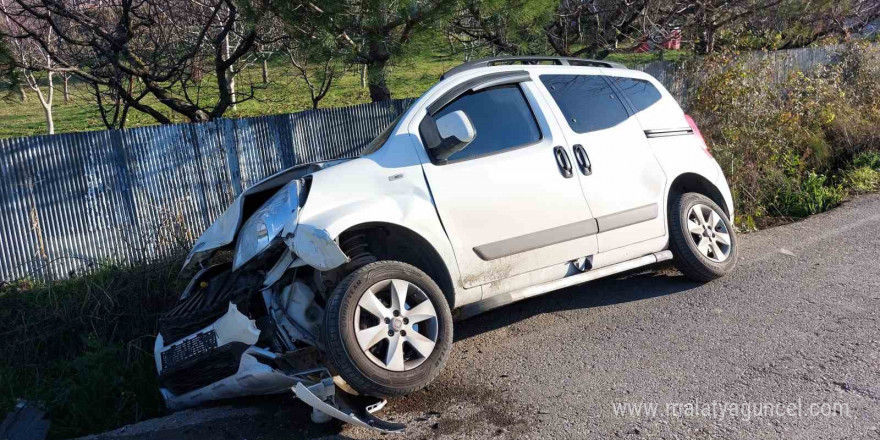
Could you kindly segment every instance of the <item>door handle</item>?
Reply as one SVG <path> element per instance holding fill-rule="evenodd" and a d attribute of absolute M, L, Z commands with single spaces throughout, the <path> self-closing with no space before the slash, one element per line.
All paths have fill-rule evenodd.
<path fill-rule="evenodd" d="M 582 145 L 578 144 L 573 146 L 573 151 L 579 168 L 581 172 L 584 176 L 588 176 L 592 174 L 592 166 L 588 155 Z"/>
<path fill-rule="evenodd" d="M 564 148 L 560 146 L 556 146 L 553 150 L 556 161 L 561 173 L 565 178 L 569 178 L 573 176 L 572 165 L 568 155 Z"/>

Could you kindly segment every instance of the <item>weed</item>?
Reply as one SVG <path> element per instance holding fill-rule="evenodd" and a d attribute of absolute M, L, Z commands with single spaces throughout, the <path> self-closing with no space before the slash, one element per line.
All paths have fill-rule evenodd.
<path fill-rule="evenodd" d="M 50 437 L 65 438 L 107 430 L 161 414 L 163 410 L 158 390 L 152 352 L 159 314 L 173 302 L 180 288 L 176 275 L 179 268 L 179 257 L 167 261 L 133 266 L 106 265 L 94 273 L 52 283 L 23 280 L 0 287 L 0 385 L 0 414 L 10 410 L 19 398 L 40 403 L 46 407 L 51 423 Z"/>
<path fill-rule="evenodd" d="M 875 170 L 880 171 L 880 151 L 867 151 L 859 154 L 854 157 L 851 165 L 855 168 L 869 168 Z"/>
<path fill-rule="evenodd" d="M 857 193 L 866 193 L 880 190 L 880 170 L 867 166 L 862 166 L 845 171 L 843 179 L 844 186 Z"/>
<path fill-rule="evenodd" d="M 774 198 L 769 202 L 772 210 L 783 216 L 798 217 L 804 217 L 823 212 L 838 205 L 843 201 L 847 194 L 846 190 L 840 185 L 827 185 L 827 176 L 810 172 L 801 179 L 792 179 L 779 188 Z"/>

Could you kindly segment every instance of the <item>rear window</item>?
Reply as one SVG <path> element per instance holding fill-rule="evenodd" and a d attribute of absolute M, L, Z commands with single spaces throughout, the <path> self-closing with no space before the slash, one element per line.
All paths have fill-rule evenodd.
<path fill-rule="evenodd" d="M 607 81 L 603 77 L 594 75 L 541 75 L 540 80 L 548 90 L 565 117 L 572 130 L 578 133 L 586 133 L 610 128 L 619 124 L 629 118 L 626 109 Z"/>
<path fill-rule="evenodd" d="M 615 77 L 613 80 L 618 87 L 626 96 L 634 106 L 637 112 L 641 112 L 657 102 L 661 99 L 661 94 L 649 81 L 637 79 L 620 77 Z"/>

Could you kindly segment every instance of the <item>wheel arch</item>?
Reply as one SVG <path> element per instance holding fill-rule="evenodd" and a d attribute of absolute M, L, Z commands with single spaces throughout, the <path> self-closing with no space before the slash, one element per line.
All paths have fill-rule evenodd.
<path fill-rule="evenodd" d="M 675 195 L 690 192 L 694 192 L 702 194 L 708 197 L 720 207 L 729 218 L 731 214 L 730 207 L 726 201 L 720 189 L 714 184 L 706 178 L 699 174 L 687 172 L 689 173 L 683 173 L 676 177 L 670 185 L 666 200 L 667 212 L 670 212 L 672 201 Z"/>
<path fill-rule="evenodd" d="M 450 268 L 438 250 L 432 245 L 430 241 L 415 231 L 399 224 L 380 221 L 372 221 L 350 226 L 338 235 L 341 242 L 353 234 L 365 234 L 370 251 L 378 260 L 395 260 L 409 264 L 423 271 L 437 283 L 444 295 L 451 309 L 455 309 L 455 286 Z"/>

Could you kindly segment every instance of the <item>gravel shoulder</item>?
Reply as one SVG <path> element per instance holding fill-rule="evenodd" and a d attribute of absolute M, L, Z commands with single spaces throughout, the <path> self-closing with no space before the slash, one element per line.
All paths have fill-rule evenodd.
<path fill-rule="evenodd" d="M 309 407 L 287 396 L 256 398 L 178 413 L 90 438 L 107 439 L 223 439 L 394 438 L 640 438 L 880 438 L 880 195 L 858 197 L 837 209 L 791 224 L 741 236 L 739 265 L 731 276 L 702 285 L 687 281 L 673 269 L 659 268 L 577 286 L 512 305 L 455 324 L 456 341 L 446 369 L 430 387 L 409 397 L 392 400 L 379 416 L 409 424 L 405 435 L 386 435 L 338 424 L 316 425 L 309 423 Z M 799 414 L 785 413 L 792 404 Z M 644 414 L 655 404 L 657 413 Z"/>

